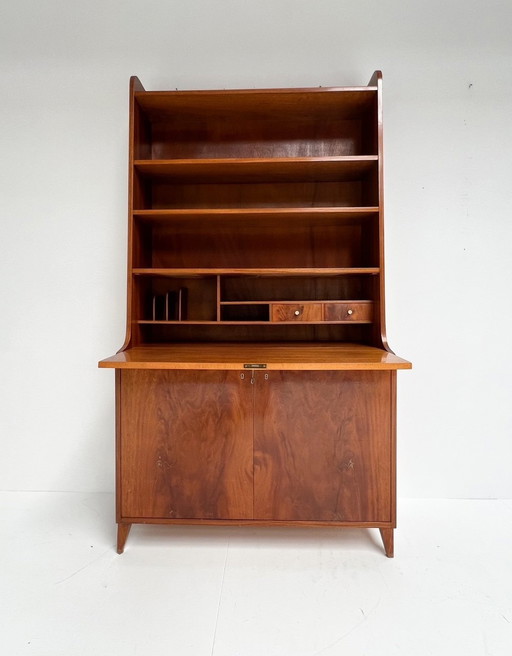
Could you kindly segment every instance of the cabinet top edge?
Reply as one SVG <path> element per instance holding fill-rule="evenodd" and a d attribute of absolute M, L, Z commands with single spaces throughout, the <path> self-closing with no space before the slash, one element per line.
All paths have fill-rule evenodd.
<path fill-rule="evenodd" d="M 320 87 L 274 88 L 219 89 L 204 90 L 192 89 L 159 90 L 135 91 L 135 98 L 144 97 L 171 96 L 204 95 L 222 95 L 285 94 L 310 94 L 335 93 L 352 92 L 356 93 L 367 92 L 377 92 L 378 86 L 329 87 Z"/>
<path fill-rule="evenodd" d="M 304 94 L 311 93 L 315 94 L 353 92 L 359 93 L 364 92 L 377 92 L 382 81 L 382 72 L 376 69 L 367 85 L 331 86 L 326 86 L 318 85 L 306 87 L 272 87 L 252 88 L 196 89 L 168 89 L 146 90 L 136 75 L 130 78 L 132 91 L 136 97 L 155 97 L 163 95 L 179 96 L 184 95 L 225 95 L 229 94 L 238 95 L 265 94 Z"/>

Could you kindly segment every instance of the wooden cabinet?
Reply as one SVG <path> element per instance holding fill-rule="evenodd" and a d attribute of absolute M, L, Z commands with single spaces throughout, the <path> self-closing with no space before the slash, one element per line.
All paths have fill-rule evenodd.
<path fill-rule="evenodd" d="M 382 161 L 381 76 L 377 71 L 366 87 L 216 91 L 146 91 L 135 77 L 130 86 L 129 221 L 127 331 L 122 349 L 99 365 L 116 369 L 117 415 L 117 499 L 118 549 L 121 553 L 132 523 L 217 523 L 268 524 L 277 523 L 380 527 L 388 556 L 392 554 L 395 519 L 395 422 L 396 370 L 409 368 L 411 364 L 391 353 L 385 337 Z"/>
<path fill-rule="evenodd" d="M 378 374 L 371 371 L 342 372 L 322 371 L 283 371 L 240 373 L 233 371 L 128 370 L 121 373 L 121 396 L 123 403 L 120 424 L 123 447 L 120 453 L 120 490 L 121 516 L 135 522 L 144 519 L 197 519 L 364 522 L 389 522 L 392 518 L 390 479 L 392 455 L 391 416 L 392 373 Z"/>

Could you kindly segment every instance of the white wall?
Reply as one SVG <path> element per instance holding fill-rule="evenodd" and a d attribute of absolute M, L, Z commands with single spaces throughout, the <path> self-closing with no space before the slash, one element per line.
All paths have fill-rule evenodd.
<path fill-rule="evenodd" d="M 402 496 L 512 497 L 512 438 L 510 364 L 512 214 L 509 206 L 512 171 L 511 3 L 507 1 L 265 0 L 151 0 L 141 1 L 3 0 L 0 27 L 0 238 L 0 339 L 2 358 L 0 489 L 105 490 L 113 489 L 113 373 L 96 369 L 97 360 L 118 350 L 124 336 L 128 77 L 136 73 L 147 89 L 354 85 L 366 84 L 376 67 L 384 71 L 388 335 L 393 349 L 414 362 L 414 371 L 399 373 L 399 491 Z"/>

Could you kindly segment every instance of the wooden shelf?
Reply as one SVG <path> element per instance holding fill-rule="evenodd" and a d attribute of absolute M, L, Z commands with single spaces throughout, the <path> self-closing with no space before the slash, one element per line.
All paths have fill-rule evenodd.
<path fill-rule="evenodd" d="M 173 209 L 137 209 L 132 212 L 133 216 L 143 221 L 162 221 L 178 219 L 190 220 L 224 218 L 234 218 L 259 219 L 263 218 L 284 219 L 288 218 L 293 219 L 307 218 L 312 219 L 322 219 L 330 217 L 337 219 L 358 218 L 369 218 L 375 216 L 379 211 L 378 206 L 362 206 L 360 207 L 296 207 L 284 208 L 280 207 L 250 208 L 221 208 Z"/>
<path fill-rule="evenodd" d="M 265 364 L 267 370 L 391 370 L 412 368 L 410 363 L 385 350 L 373 347 L 355 344 L 309 344 L 305 345 L 261 344 L 186 344 L 138 346 L 121 352 L 100 362 L 99 367 L 104 368 L 135 369 L 196 369 L 245 370 L 244 364 L 257 363 Z"/>
<path fill-rule="evenodd" d="M 245 268 L 134 268 L 132 271 L 133 275 L 142 276 L 193 277 L 201 277 L 221 275 L 238 276 L 265 276 L 274 277 L 285 276 L 289 277 L 294 276 L 327 276 L 362 275 L 377 275 L 381 270 L 377 267 L 352 267 L 348 268 L 253 268 L 249 269 Z"/>
<path fill-rule="evenodd" d="M 352 320 L 348 321 L 327 321 L 323 320 L 313 321 L 279 321 L 279 322 L 267 320 L 251 321 L 253 320 L 242 320 L 238 321 L 232 320 L 207 321 L 183 320 L 180 321 L 176 320 L 167 321 L 163 320 L 152 321 L 154 320 L 139 320 L 136 324 L 143 325 L 178 326 L 195 325 L 202 325 L 225 326 L 231 325 L 246 326 L 260 325 L 264 326 L 273 325 L 271 326 L 308 325 L 356 325 L 371 324 L 373 321 L 366 320 L 356 321 Z"/>
<path fill-rule="evenodd" d="M 132 214 L 136 220 L 145 224 L 168 225 L 201 229 L 219 225 L 236 228 L 257 222 L 258 228 L 264 229 L 275 228 L 276 224 L 283 225 L 313 225 L 318 226 L 355 225 L 364 223 L 378 216 L 379 208 L 374 206 L 371 207 L 329 207 L 269 208 L 168 209 L 134 210 Z"/>
<path fill-rule="evenodd" d="M 295 182 L 300 181 L 333 182 L 359 180 L 375 168 L 379 157 L 375 155 L 365 155 L 363 156 L 275 158 L 174 159 L 163 160 L 141 159 L 135 160 L 134 167 L 143 176 L 158 179 L 162 178 L 169 182 L 219 183 L 252 182 Z"/>

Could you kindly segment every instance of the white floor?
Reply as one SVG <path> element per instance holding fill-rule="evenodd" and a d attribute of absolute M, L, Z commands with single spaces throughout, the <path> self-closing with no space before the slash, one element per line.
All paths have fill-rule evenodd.
<path fill-rule="evenodd" d="M 113 497 L 109 494 L 0 492 L 0 655 L 30 654 L 40 656 L 319 656 L 403 656 L 510 656 L 512 652 L 512 501 L 402 500 L 399 505 L 399 528 L 395 533 L 395 559 L 385 558 L 377 531 L 326 529 L 277 529 L 133 526 L 124 555 L 118 556 L 114 549 Z"/>

